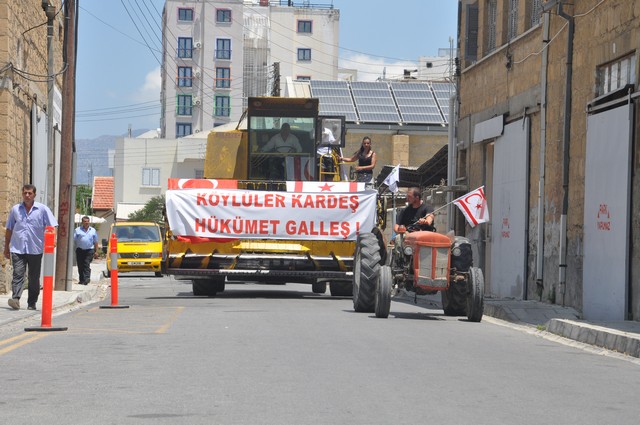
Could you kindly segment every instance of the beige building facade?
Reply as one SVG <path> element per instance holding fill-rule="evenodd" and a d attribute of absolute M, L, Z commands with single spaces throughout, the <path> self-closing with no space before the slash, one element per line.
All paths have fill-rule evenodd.
<path fill-rule="evenodd" d="M 486 276 L 486 293 L 493 296 L 533 299 L 575 307 L 588 319 L 617 320 L 640 320 L 640 241 L 638 208 L 640 204 L 638 170 L 638 50 L 640 46 L 640 2 L 624 0 L 586 0 L 578 2 L 529 0 L 460 0 L 458 86 L 457 179 L 473 189 L 484 184 L 492 222 L 471 228 L 458 218 L 457 227 L 473 239 L 475 251 Z"/>
<path fill-rule="evenodd" d="M 21 200 L 21 186 L 26 183 L 36 184 L 38 201 L 48 204 L 54 210 L 56 197 L 55 160 L 59 147 L 47 147 L 47 114 L 48 94 L 47 75 L 56 74 L 54 94 L 56 98 L 54 102 L 53 120 L 56 134 L 54 145 L 59 139 L 60 125 L 62 69 L 63 69 L 62 46 L 64 35 L 64 16 L 61 0 L 49 0 L 53 13 L 53 72 L 48 71 L 47 16 L 40 1 L 30 1 L 0 0 L 0 238 L 4 241 L 6 217 L 12 205 Z M 0 293 L 8 293 L 11 289 L 10 261 L 1 257 L 2 271 L 0 275 Z"/>

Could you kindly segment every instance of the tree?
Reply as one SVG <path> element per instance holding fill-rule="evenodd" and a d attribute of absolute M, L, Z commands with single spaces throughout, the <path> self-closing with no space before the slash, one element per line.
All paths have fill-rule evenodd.
<path fill-rule="evenodd" d="M 78 185 L 76 188 L 76 198 L 75 205 L 76 209 L 75 211 L 83 216 L 86 215 L 90 215 L 91 211 L 91 205 L 90 201 L 92 196 L 92 190 L 91 186 L 87 185 Z"/>
<path fill-rule="evenodd" d="M 135 212 L 131 213 L 128 217 L 129 221 L 137 221 L 148 222 L 163 223 L 163 211 L 165 207 L 165 199 L 164 195 L 160 195 L 152 198 L 147 202 L 143 208 Z"/>

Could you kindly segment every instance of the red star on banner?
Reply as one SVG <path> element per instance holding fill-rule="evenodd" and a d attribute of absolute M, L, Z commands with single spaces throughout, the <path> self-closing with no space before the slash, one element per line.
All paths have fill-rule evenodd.
<path fill-rule="evenodd" d="M 322 192 L 327 191 L 331 191 L 331 188 L 335 185 L 330 185 L 327 183 L 326 182 L 323 186 L 319 186 Z"/>

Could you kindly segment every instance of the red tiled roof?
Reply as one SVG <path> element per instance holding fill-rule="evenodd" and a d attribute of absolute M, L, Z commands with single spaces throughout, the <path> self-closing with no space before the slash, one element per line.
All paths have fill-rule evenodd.
<path fill-rule="evenodd" d="M 92 195 L 92 208 L 95 210 L 114 210 L 114 177 L 94 177 Z"/>

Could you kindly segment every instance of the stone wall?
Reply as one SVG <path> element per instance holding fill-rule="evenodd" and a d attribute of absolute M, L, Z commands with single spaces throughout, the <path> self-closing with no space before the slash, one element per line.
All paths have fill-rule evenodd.
<path fill-rule="evenodd" d="M 537 252 L 538 214 L 538 190 L 541 140 L 540 89 L 543 41 L 541 25 L 523 32 L 526 27 L 522 13 L 518 37 L 503 45 L 505 28 L 500 18 L 498 26 L 498 47 L 488 55 L 484 50 L 484 2 L 478 2 L 480 21 L 478 61 L 463 68 L 460 85 L 460 120 L 458 124 L 458 139 L 466 142 L 468 150 L 461 153 L 458 175 L 467 175 L 470 186 L 478 186 L 486 181 L 488 171 L 487 156 L 491 149 L 490 143 L 470 144 L 475 124 L 501 114 L 509 121 L 527 114 L 531 120 L 531 141 L 529 149 L 528 244 L 528 297 L 582 309 L 582 271 L 584 196 L 587 103 L 596 96 L 596 68 L 632 53 L 640 51 L 640 1 L 612 0 L 602 3 L 597 0 L 586 0 L 564 4 L 565 13 L 575 16 L 575 28 L 571 106 L 567 232 L 567 287 L 563 295 L 559 288 L 558 260 L 560 241 L 560 223 L 564 190 L 562 185 L 563 137 L 567 52 L 567 21 L 556 14 L 555 9 L 551 15 L 548 50 L 544 205 L 544 280 L 540 288 L 535 281 L 535 260 Z M 640 316 L 640 254 L 633 254 L 631 267 L 633 315 L 637 321 Z M 638 177 L 633 177 L 633 212 L 640 206 Z M 638 253 L 640 246 L 640 235 L 636 231 L 632 236 L 632 253 Z M 640 157 L 637 147 L 631 173 L 638 176 Z M 638 215 L 633 213 L 632 228 L 638 229 Z M 505 11 L 508 3 L 498 0 L 498 8 Z M 638 59 L 636 59 L 636 84 L 638 80 Z M 636 127 L 634 147 L 638 139 Z"/>
<path fill-rule="evenodd" d="M 46 79 L 47 71 L 47 17 L 39 1 L 0 0 L 0 239 L 4 247 L 6 217 L 11 206 L 21 200 L 21 188 L 24 183 L 29 183 L 31 174 L 30 164 L 31 142 L 31 112 L 34 104 L 44 111 L 47 105 L 47 83 L 42 81 Z M 62 45 L 64 16 L 61 10 L 54 19 L 54 73 L 58 73 L 62 68 Z M 3 269 L 0 275 L 0 293 L 10 292 L 10 262 L 3 257 L 0 260 Z M 57 11 L 61 9 L 61 0 L 50 0 Z M 58 76 L 56 82 L 61 87 L 62 78 Z"/>

